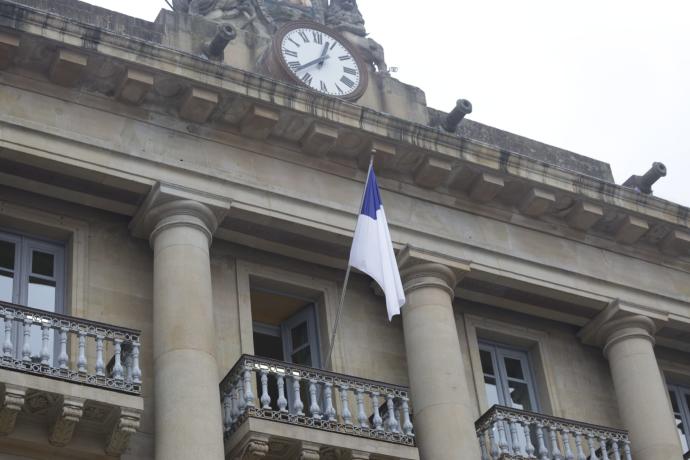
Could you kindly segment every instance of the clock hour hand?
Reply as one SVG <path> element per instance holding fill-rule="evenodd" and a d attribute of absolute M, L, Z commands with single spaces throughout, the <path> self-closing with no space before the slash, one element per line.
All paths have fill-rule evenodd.
<path fill-rule="evenodd" d="M 320 69 L 323 65 L 325 61 L 327 52 L 328 52 L 329 48 L 329 42 L 326 42 L 322 51 L 321 58 L 321 59 L 318 64 L 318 65 Z"/>

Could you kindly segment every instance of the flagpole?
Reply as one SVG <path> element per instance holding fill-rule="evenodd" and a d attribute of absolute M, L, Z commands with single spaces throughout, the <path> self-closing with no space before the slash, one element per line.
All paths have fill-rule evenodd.
<path fill-rule="evenodd" d="M 348 259 L 348 264 L 342 290 L 339 304 L 333 329 L 330 340 L 329 350 L 322 368 L 327 369 L 331 361 L 336 335 L 343 310 L 345 297 L 351 271 L 351 266 Z M 364 188 L 359 206 L 357 209 L 357 217 L 361 214 L 362 207 L 364 202 L 366 191 L 373 166 L 374 155 L 372 154 L 371 156 Z"/>

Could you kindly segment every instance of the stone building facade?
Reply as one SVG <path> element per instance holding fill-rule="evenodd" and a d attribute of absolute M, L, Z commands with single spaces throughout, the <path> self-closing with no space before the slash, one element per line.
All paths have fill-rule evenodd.
<path fill-rule="evenodd" d="M 424 93 L 389 76 L 381 46 L 367 36 L 355 1 L 178 1 L 151 23 L 72 0 L 0 0 L 0 342 L 0 459 L 331 459 L 478 460 L 503 458 L 676 460 L 688 457 L 687 425 L 690 420 L 690 234 L 687 208 L 614 183 L 609 165 L 465 119 L 457 126 L 448 115 L 426 106 Z M 359 203 L 370 157 L 374 162 L 407 297 L 402 316 L 388 322 L 384 300 L 368 277 L 353 273 L 331 363 L 325 366 Z M 281 29 L 304 19 L 320 24 L 351 45 L 369 82 L 355 100 L 317 93 L 273 72 L 267 57 Z M 326 48 L 314 65 L 324 65 Z"/>

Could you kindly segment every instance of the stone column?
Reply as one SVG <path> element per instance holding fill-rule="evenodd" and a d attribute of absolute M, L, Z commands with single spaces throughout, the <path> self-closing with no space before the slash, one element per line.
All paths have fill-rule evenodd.
<path fill-rule="evenodd" d="M 421 460 L 450 460 L 479 459 L 481 455 L 475 433 L 472 409 L 452 304 L 456 279 L 454 271 L 438 263 L 427 263 L 415 264 L 406 268 L 403 261 L 402 277 L 407 301 L 402 310 L 403 324 L 412 401 L 415 420 L 415 431 Z"/>
<path fill-rule="evenodd" d="M 155 443 L 157 460 L 224 459 L 224 453 L 218 371 L 215 350 L 216 345 L 212 297 L 209 248 L 217 223 L 213 212 L 203 204 L 189 200 L 178 200 L 152 208 L 146 217 L 152 228 L 150 239 L 154 252 L 154 311 L 153 317 L 154 347 Z"/>
<path fill-rule="evenodd" d="M 630 433 L 632 456 L 634 460 L 676 460 L 682 458 L 681 447 L 668 397 L 668 391 L 658 366 L 653 347 L 654 343 L 655 323 L 650 318 L 638 315 L 611 320 L 600 329 L 599 335 L 604 347 L 604 353 L 609 362 L 619 408 L 624 426 Z"/>

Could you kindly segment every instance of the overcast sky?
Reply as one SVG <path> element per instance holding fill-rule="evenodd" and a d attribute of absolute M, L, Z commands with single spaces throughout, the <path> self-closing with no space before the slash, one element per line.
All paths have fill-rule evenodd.
<path fill-rule="evenodd" d="M 690 1 L 685 0 L 358 0 L 370 35 L 385 47 L 388 64 L 399 68 L 396 78 L 425 89 L 429 106 L 449 111 L 458 97 L 469 99 L 475 107 L 470 119 L 611 163 L 616 183 L 621 183 L 632 174 L 643 174 L 655 160 L 665 163 L 670 174 L 653 187 L 657 196 L 690 206 L 690 32 Z M 86 0 L 91 3 L 153 21 L 165 0 Z"/>

